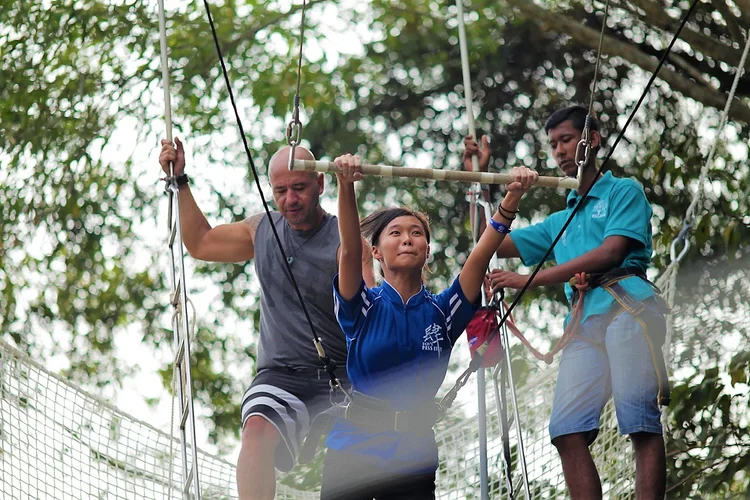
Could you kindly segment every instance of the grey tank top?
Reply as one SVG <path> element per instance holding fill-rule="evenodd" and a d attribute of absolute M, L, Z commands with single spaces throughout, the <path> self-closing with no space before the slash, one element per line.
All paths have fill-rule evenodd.
<path fill-rule="evenodd" d="M 313 343 L 312 331 L 300 304 L 272 230 L 268 217 L 263 217 L 257 228 L 254 240 L 256 273 L 259 279 L 261 288 L 261 310 L 260 339 L 257 366 L 258 370 L 285 367 L 322 367 Z M 272 212 L 273 221 L 287 256 L 292 258 L 291 268 L 317 333 L 321 339 L 327 355 L 341 367 L 345 366 L 346 354 L 346 341 L 334 314 L 332 281 L 337 271 L 337 253 L 340 243 L 337 218 L 329 213 L 318 228 L 305 232 L 292 230 L 279 212 Z"/>

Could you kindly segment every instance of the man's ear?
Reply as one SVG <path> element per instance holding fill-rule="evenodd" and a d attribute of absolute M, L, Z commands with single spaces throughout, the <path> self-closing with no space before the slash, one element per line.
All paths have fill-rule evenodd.
<path fill-rule="evenodd" d="M 324 191 L 324 175 L 323 173 L 319 173 L 316 180 L 318 185 L 319 191 L 319 195 L 322 195 Z"/>
<path fill-rule="evenodd" d="M 600 147 L 601 143 L 601 137 L 600 133 L 596 130 L 592 130 L 591 133 L 591 146 L 592 148 L 596 148 Z"/>

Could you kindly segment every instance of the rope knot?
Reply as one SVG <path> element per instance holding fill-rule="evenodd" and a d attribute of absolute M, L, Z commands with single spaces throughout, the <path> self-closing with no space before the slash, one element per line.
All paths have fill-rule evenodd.
<path fill-rule="evenodd" d="M 573 286 L 580 292 L 586 291 L 590 289 L 590 285 L 588 281 L 589 277 L 586 273 L 576 273 L 574 277 L 570 281 L 571 286 Z"/>

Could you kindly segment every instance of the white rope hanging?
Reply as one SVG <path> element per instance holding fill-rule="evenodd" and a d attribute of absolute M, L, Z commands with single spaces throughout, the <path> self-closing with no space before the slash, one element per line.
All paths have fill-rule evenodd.
<path fill-rule="evenodd" d="M 750 48 L 750 34 L 749 32 L 746 43 L 723 111 L 706 161 L 702 167 L 698 180 L 698 189 L 686 211 L 684 219 L 685 225 L 678 235 L 673 241 L 670 248 L 670 262 L 664 274 L 666 274 L 669 267 L 678 265 L 689 249 L 689 231 L 695 226 L 697 217 L 696 210 L 705 195 L 705 189 L 709 172 L 713 166 L 713 161 L 720 137 L 727 120 L 730 108 L 731 108 L 739 81 L 743 74 L 745 65 Z M 680 243 L 685 244 L 678 254 L 677 248 Z"/>
<path fill-rule="evenodd" d="M 713 161 L 720 137 L 727 120 L 730 108 L 731 108 L 739 81 L 744 72 L 745 65 L 750 47 L 750 33 L 749 31 L 747 39 L 727 100 L 719 122 L 713 142 L 706 161 L 703 166 L 699 178 L 699 188 L 686 212 L 686 220 L 693 222 L 696 216 L 695 212 L 698 205 L 704 196 L 706 180 L 709 172 L 713 166 Z"/>
<path fill-rule="evenodd" d="M 671 311 L 674 307 L 678 271 L 680 263 L 689 250 L 690 232 L 696 223 L 696 211 L 699 204 L 705 195 L 705 187 L 722 131 L 727 119 L 739 81 L 742 76 L 750 47 L 750 30 L 746 42 L 735 77 L 719 122 L 713 142 L 706 161 L 702 167 L 698 182 L 698 189 L 686 211 L 683 228 L 670 246 L 670 261 L 658 280 L 657 285 L 663 292 L 663 297 Z M 667 318 L 667 326 L 663 352 L 668 373 L 670 367 L 672 335 L 674 327 L 674 315 L 670 313 Z M 662 410 L 662 421 L 665 438 L 668 431 L 668 424 L 667 411 Z M 678 254 L 677 248 L 682 242 L 683 246 Z"/>
<path fill-rule="evenodd" d="M 174 414 L 176 395 L 176 385 L 179 369 L 179 352 L 175 352 L 173 358 L 172 367 L 171 391 L 172 395 L 171 399 L 170 428 L 170 436 L 173 436 L 175 428 L 174 423 L 175 423 Z M 169 463 L 169 474 L 168 478 L 169 492 L 168 500 L 172 499 L 173 484 L 174 454 L 174 439 L 170 439 L 169 453 L 168 457 Z M 189 304 L 192 312 L 191 316 L 189 337 L 190 341 L 195 339 L 195 325 L 197 313 L 194 305 L 189 298 L 184 308 L 186 311 Z M 180 306 L 180 294 L 171 295 L 171 303 L 177 302 L 177 306 L 174 311 L 172 317 L 172 325 L 175 319 L 179 320 L 183 310 Z"/>

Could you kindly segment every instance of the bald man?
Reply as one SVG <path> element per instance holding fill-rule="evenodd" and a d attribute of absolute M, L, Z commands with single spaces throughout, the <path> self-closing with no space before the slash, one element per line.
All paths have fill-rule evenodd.
<path fill-rule="evenodd" d="M 271 223 L 276 227 L 289 263 L 316 330 L 328 355 L 342 368 L 346 366 L 346 341 L 334 314 L 332 280 L 337 272 L 340 247 L 337 218 L 323 211 L 319 199 L 324 189 L 323 173 L 288 171 L 289 147 L 281 148 L 269 161 L 269 177 L 277 210 L 269 217 L 263 212 L 241 221 L 212 227 L 194 200 L 184 172 L 185 158 L 183 143 L 175 138 L 176 148 L 168 141 L 162 140 L 160 163 L 166 173 L 171 161 L 178 180 L 183 242 L 192 257 L 211 262 L 243 262 L 253 258 L 261 289 L 261 315 L 257 364 L 257 374 L 242 399 L 242 428 L 241 449 L 237 466 L 237 481 L 240 500 L 271 500 L 275 494 L 274 466 L 285 473 L 294 466 L 299 448 L 315 415 L 330 407 L 329 377 L 322 367 L 312 341 L 311 330 L 290 280 L 286 264 L 274 237 Z M 369 247 L 364 244 L 363 265 L 368 286 L 375 286 Z M 295 159 L 316 159 L 308 149 L 296 147 Z M 346 383 L 346 369 L 338 369 L 336 375 Z"/>

